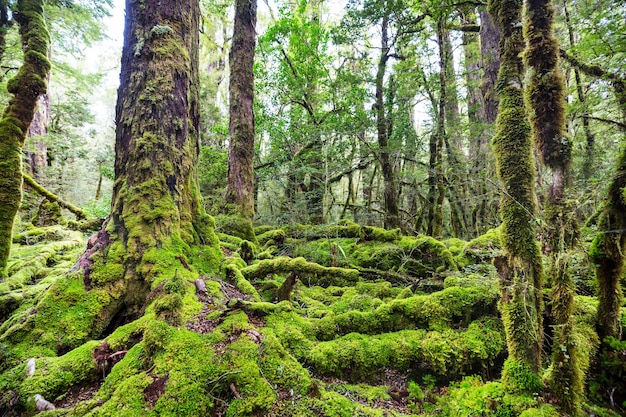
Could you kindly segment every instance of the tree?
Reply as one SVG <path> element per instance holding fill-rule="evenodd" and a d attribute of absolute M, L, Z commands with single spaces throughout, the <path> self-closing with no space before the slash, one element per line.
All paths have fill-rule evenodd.
<path fill-rule="evenodd" d="M 502 298 L 500 307 L 504 324 L 509 356 L 504 366 L 502 379 L 511 391 L 535 392 L 542 386 L 538 375 L 541 363 L 542 329 L 541 311 L 542 307 L 542 261 L 536 239 L 536 218 L 537 206 L 535 194 L 535 166 L 532 150 L 531 133 L 524 101 L 523 88 L 523 63 L 520 56 L 525 44 L 522 34 L 522 0 L 496 0 L 489 3 L 489 11 L 498 23 L 501 32 L 500 55 L 501 63 L 498 78 L 499 107 L 495 134 L 492 140 L 502 192 L 500 211 L 502 220 L 502 241 L 506 255 L 496 263 L 501 280 Z"/>
<path fill-rule="evenodd" d="M 5 277 L 7 260 L 10 252 L 14 219 L 21 202 L 22 174 L 21 152 L 29 126 L 32 120 L 38 98 L 46 91 L 46 81 L 50 68 L 47 57 L 49 38 L 43 14 L 43 2 L 38 0 L 28 1 L 17 1 L 14 18 L 20 25 L 20 32 L 24 53 L 23 63 L 15 77 L 11 79 L 7 85 L 7 89 L 13 96 L 0 120 L 0 205 L 2 211 L 0 215 L 0 281 Z M 1 8 L 0 19 L 4 21 L 6 8 L 4 3 Z M 4 35 L 1 40 L 0 44 L 4 44 Z M 0 22 L 3 29 L 6 23 Z"/>
<path fill-rule="evenodd" d="M 86 286 L 121 285 L 116 297 L 104 304 L 98 328 L 102 329 L 113 321 L 116 325 L 138 313 L 154 281 L 184 276 L 194 261 L 210 263 L 214 254 L 210 249 L 216 244 L 212 219 L 203 212 L 197 180 L 199 103 L 198 98 L 198 35 L 199 5 L 197 0 L 183 2 L 154 0 L 139 2 L 127 0 L 126 20 L 120 84 L 116 109 L 115 179 L 111 213 L 102 230 L 92 240 L 81 260 Z M 102 279 L 102 270 L 116 272 Z M 201 244 L 207 245 L 202 250 L 198 249 Z"/>
<path fill-rule="evenodd" d="M 529 73 L 526 95 L 534 139 L 541 161 L 552 170 L 552 179 L 544 206 L 547 227 L 544 232 L 545 246 L 550 256 L 550 276 L 552 284 L 552 313 L 555 320 L 552 361 L 553 370 L 549 381 L 563 408 L 570 415 L 578 415 L 582 402 L 584 385 L 583 376 L 585 370 L 582 363 L 589 363 L 581 357 L 577 341 L 572 316 L 574 305 L 574 284 L 569 272 L 569 264 L 566 250 L 571 247 L 578 228 L 566 199 L 566 188 L 570 182 L 570 166 L 572 155 L 572 144 L 567 135 L 565 123 L 566 116 L 565 83 L 559 63 L 558 44 L 553 32 L 554 8 L 550 0 L 534 0 L 526 2 L 525 12 L 524 35 L 527 45 L 524 55 L 525 64 Z"/>
<path fill-rule="evenodd" d="M 255 31 L 256 21 L 256 0 L 237 0 L 235 6 L 235 18 L 233 39 L 230 54 L 230 121 L 229 126 L 230 136 L 226 198 L 227 202 L 235 204 L 238 208 L 238 215 L 251 221 L 254 215 L 254 165 L 253 161 L 254 151 L 254 112 L 253 108 L 254 94 L 254 77 L 253 70 L 256 35 Z"/>

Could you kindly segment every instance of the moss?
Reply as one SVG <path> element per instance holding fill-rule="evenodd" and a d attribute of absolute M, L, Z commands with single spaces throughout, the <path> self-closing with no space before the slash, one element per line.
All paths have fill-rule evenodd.
<path fill-rule="evenodd" d="M 21 151 L 28 128 L 32 120 L 38 97 L 46 91 L 46 80 L 51 66 L 46 57 L 49 44 L 49 36 L 43 16 L 43 2 L 39 0 L 18 3 L 13 18 L 20 24 L 20 36 L 24 51 L 23 62 L 15 76 L 7 81 L 7 91 L 13 95 L 0 119 L 0 172 L 0 205 L 2 212 L 0 219 L 0 281 L 7 277 L 6 266 L 11 248 L 11 238 L 14 220 L 22 198 L 21 188 L 22 184 Z"/>
<path fill-rule="evenodd" d="M 63 395 L 72 387 L 91 382 L 96 380 L 99 376 L 97 364 L 93 358 L 92 353 L 95 348 L 100 345 L 100 341 L 90 341 L 71 351 L 62 356 L 54 358 L 41 358 L 36 361 L 36 370 L 33 376 L 25 379 L 20 389 L 21 393 L 22 401 L 38 393 L 50 401 L 54 400 Z"/>
<path fill-rule="evenodd" d="M 508 390 L 514 393 L 523 394 L 529 394 L 538 393 L 544 388 L 541 380 L 537 375 L 536 371 L 530 367 L 527 363 L 514 361 L 516 360 L 510 357 L 505 362 L 503 370 L 503 376 L 502 381 Z"/>
<path fill-rule="evenodd" d="M 529 75 L 525 93 L 529 108 L 532 109 L 530 116 L 535 142 L 539 150 L 539 155 L 543 163 L 553 169 L 566 169 L 571 161 L 572 142 L 567 138 L 565 122 L 566 106 L 565 98 L 566 92 L 564 76 L 558 64 L 558 42 L 554 36 L 554 7 L 550 0 L 537 0 L 526 3 L 525 18 L 523 29 L 524 35 L 527 45 L 523 55 L 526 66 L 529 70 Z"/>
<path fill-rule="evenodd" d="M 335 306 L 336 314 L 329 314 L 319 319 L 311 319 L 312 324 L 318 339 L 325 340 L 353 332 L 368 334 L 419 328 L 435 330 L 444 329 L 460 322 L 470 323 L 471 319 L 495 313 L 498 295 L 494 288 L 490 291 L 477 287 L 464 288 L 456 287 L 451 287 L 442 291 L 427 295 L 417 295 L 406 298 L 393 300 L 387 303 L 378 302 L 373 306 L 373 299 L 365 298 L 368 302 L 361 307 L 354 304 L 359 300 L 364 300 L 362 296 L 352 294 L 350 298 L 350 305 L 345 312 Z"/>
<path fill-rule="evenodd" d="M 456 270 L 457 266 L 453 256 L 443 243 L 431 237 L 421 235 L 416 237 L 402 237 L 397 243 L 389 243 L 369 242 L 353 244 L 346 249 L 349 259 L 354 265 L 384 271 L 391 271 L 409 274 L 413 276 L 422 277 L 441 272 L 446 269 Z"/>
<path fill-rule="evenodd" d="M 235 263 L 227 263 L 223 266 L 226 276 L 227 280 L 231 281 L 242 293 L 249 296 L 255 301 L 260 301 L 261 298 L 255 287 L 247 280 L 242 272 L 242 269 Z"/>
<path fill-rule="evenodd" d="M 313 383 L 308 371 L 285 349 L 276 335 L 274 330 L 267 328 L 262 329 L 263 341 L 263 348 L 261 368 L 263 375 L 283 390 L 288 391 L 293 390 L 294 395 L 304 395 L 308 394 Z"/>
<path fill-rule="evenodd" d="M 101 322 L 100 314 L 103 307 L 109 304 L 113 297 L 108 291 L 98 290 L 86 292 L 80 274 L 74 273 L 61 280 L 57 280 L 45 293 L 36 305 L 36 314 L 27 316 L 19 322 L 12 320 L 2 326 L 8 325 L 4 334 L 0 336 L 0 341 L 6 340 L 16 344 L 16 348 L 21 351 L 20 357 L 25 358 L 40 349 L 44 348 L 61 351 L 77 347 L 92 337 L 97 337 L 104 329 L 107 323 Z"/>
<path fill-rule="evenodd" d="M 361 227 L 357 224 L 348 220 L 342 220 L 336 224 L 332 224 L 319 226 L 307 225 L 292 225 L 283 228 L 288 237 L 299 239 L 314 240 L 328 238 L 359 238 L 361 235 Z"/>
<path fill-rule="evenodd" d="M 455 255 L 455 258 L 459 264 L 459 265 L 464 267 L 472 264 L 481 263 L 489 263 L 495 258 L 503 255 L 501 236 L 501 227 L 491 229 L 484 234 L 470 241 L 464 246 L 462 251 L 459 255 Z"/>
<path fill-rule="evenodd" d="M 391 242 L 398 241 L 401 237 L 401 233 L 400 229 L 385 230 L 386 229 L 369 226 L 362 226 L 362 235 L 363 239 L 368 241 Z"/>
<path fill-rule="evenodd" d="M 520 55 L 525 45 L 521 29 L 521 14 L 522 2 L 518 0 L 494 0 L 489 2 L 489 11 L 498 23 L 502 36 L 500 47 L 501 62 L 497 85 L 500 100 L 495 132 L 492 142 L 496 158 L 497 172 L 505 192 L 501 196 L 500 210 L 502 226 L 500 235 L 506 256 L 499 261 L 499 274 L 503 283 L 501 308 L 509 350 L 508 363 L 515 365 L 503 369 L 503 382 L 510 383 L 512 390 L 536 388 L 525 372 L 533 373 L 538 381 L 542 340 L 541 300 L 542 276 L 542 262 L 537 240 L 536 220 L 537 204 L 535 194 L 535 168 L 529 124 L 522 89 L 523 67 Z M 507 372 L 514 372 L 509 377 Z"/>
<path fill-rule="evenodd" d="M 372 378 L 383 369 L 388 368 L 405 371 L 419 364 L 426 364 L 437 373 L 443 374 L 447 373 L 456 374 L 467 371 L 476 366 L 487 368 L 503 350 L 505 343 L 499 326 L 493 319 L 480 322 L 473 322 L 465 332 L 456 332 L 449 329 L 442 332 L 427 332 L 423 330 L 408 330 L 380 335 L 368 336 L 352 333 L 334 340 L 317 344 L 306 354 L 306 361 L 318 372 L 324 375 L 340 375 L 344 378 L 360 380 Z"/>
<path fill-rule="evenodd" d="M 275 245 L 280 246 L 285 242 L 286 238 L 286 233 L 281 229 L 271 229 L 261 234 L 257 234 L 257 239 L 261 247 L 267 247 L 271 245 Z"/>
<path fill-rule="evenodd" d="M 449 395 L 440 398 L 436 403 L 441 410 L 441 414 L 453 417 L 459 417 L 473 415 L 485 415 L 501 417 L 508 417 L 517 416 L 526 409 L 540 406 L 536 397 L 515 395 L 509 394 L 502 383 L 498 382 L 490 382 L 484 383 L 480 377 L 476 376 L 467 376 L 462 379 L 460 383 L 451 386 Z"/>
<path fill-rule="evenodd" d="M 217 230 L 220 232 L 235 236 L 240 238 L 257 244 L 256 236 L 252 225 L 252 221 L 248 218 L 236 216 L 227 216 L 221 215 L 216 217 L 216 223 L 219 225 Z"/>
<path fill-rule="evenodd" d="M 262 278 L 269 274 L 280 273 L 293 272 L 302 280 L 307 283 L 315 283 L 327 285 L 341 283 L 339 284 L 353 283 L 358 280 L 359 274 L 357 270 L 332 267 L 325 267 L 315 263 L 308 262 L 303 258 L 278 257 L 274 259 L 264 260 L 244 268 L 241 272 L 247 279 L 252 280 Z"/>

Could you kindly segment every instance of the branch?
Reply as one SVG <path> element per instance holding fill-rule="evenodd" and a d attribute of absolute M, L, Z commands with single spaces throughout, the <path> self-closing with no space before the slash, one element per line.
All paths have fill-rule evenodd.
<path fill-rule="evenodd" d="M 570 54 L 564 49 L 559 49 L 560 54 L 562 58 L 566 60 L 569 64 L 577 68 L 587 75 L 602 78 L 608 79 L 612 81 L 620 83 L 624 83 L 626 81 L 618 75 L 614 73 L 612 73 L 597 65 L 589 64 L 585 63 L 581 61 L 577 58 Z"/>
<path fill-rule="evenodd" d="M 372 159 L 363 159 L 355 167 L 351 167 L 334 176 L 327 180 L 327 184 L 332 184 L 341 180 L 344 176 L 356 171 L 359 171 L 367 168 L 373 161 Z"/>
<path fill-rule="evenodd" d="M 618 126 L 620 128 L 623 130 L 626 130 L 626 123 L 624 123 L 617 121 L 612 120 L 583 114 L 583 115 L 580 116 L 585 119 L 593 120 Z"/>
<path fill-rule="evenodd" d="M 480 32 L 481 25 L 464 25 L 462 26 L 451 26 L 447 28 L 450 30 L 465 32 Z"/>
<path fill-rule="evenodd" d="M 62 200 L 57 196 L 36 182 L 29 174 L 23 173 L 24 182 L 28 185 L 35 191 L 39 194 L 44 197 L 51 202 L 56 202 L 62 207 L 67 209 L 71 212 L 76 215 L 78 219 L 87 219 L 87 214 L 83 210 L 69 203 Z"/>

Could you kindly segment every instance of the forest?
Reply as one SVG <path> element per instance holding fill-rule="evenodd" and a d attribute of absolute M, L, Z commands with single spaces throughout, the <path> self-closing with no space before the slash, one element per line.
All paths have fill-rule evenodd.
<path fill-rule="evenodd" d="M 0 0 L 0 333 L 0 412 L 2 416 L 265 416 L 400 417 L 405 416 L 610 417 L 626 415 L 626 308 L 624 297 L 626 242 L 626 4 L 620 0 L 292 0 L 115 0 Z"/>

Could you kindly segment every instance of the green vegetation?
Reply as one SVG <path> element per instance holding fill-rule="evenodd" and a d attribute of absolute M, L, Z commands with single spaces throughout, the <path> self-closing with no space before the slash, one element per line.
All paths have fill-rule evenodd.
<path fill-rule="evenodd" d="M 258 11 L 261 24 L 255 29 L 256 2 L 237 2 L 237 28 L 231 37 L 231 5 L 213 1 L 143 0 L 127 4 L 119 86 L 109 85 L 111 55 L 93 60 L 92 49 L 116 51 L 104 38 L 111 1 L 0 1 L 0 102 L 6 109 L 0 117 L 0 416 L 200 416 L 543 417 L 617 416 L 626 411 L 626 310 L 623 297 L 626 214 L 626 87 L 624 6 L 616 0 L 552 4 L 551 0 L 489 0 L 490 4 L 357 0 L 329 8 L 322 0 L 272 0 Z M 245 52 L 245 72 L 236 54 Z"/>

